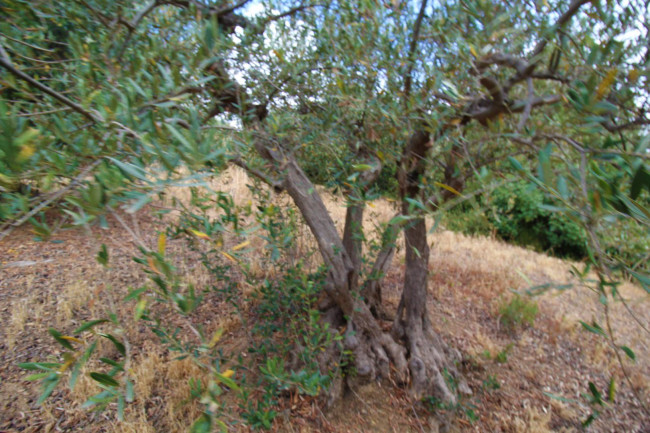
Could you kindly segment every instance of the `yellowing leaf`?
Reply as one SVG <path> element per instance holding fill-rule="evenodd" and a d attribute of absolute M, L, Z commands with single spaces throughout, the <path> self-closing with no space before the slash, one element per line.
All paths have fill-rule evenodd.
<path fill-rule="evenodd" d="M 234 257 L 227 253 L 223 251 L 221 251 L 221 254 L 225 256 L 226 258 L 235 263 L 237 263 L 237 261 Z"/>
<path fill-rule="evenodd" d="M 186 93 L 181 95 L 172 97 L 169 98 L 170 101 L 179 102 L 191 97 L 192 96 L 188 93 Z"/>
<path fill-rule="evenodd" d="M 144 314 L 146 310 L 147 304 L 147 300 L 148 299 L 144 298 L 140 300 L 136 306 L 134 313 L 134 320 L 137 321 L 141 319 Z"/>
<path fill-rule="evenodd" d="M 40 130 L 33 128 L 29 128 L 15 138 L 14 143 L 15 146 L 21 148 L 16 158 L 18 162 L 23 162 L 30 158 L 35 152 L 36 148 L 33 143 L 36 138 L 40 135 Z"/>
<path fill-rule="evenodd" d="M 164 232 L 161 232 L 158 238 L 158 252 L 160 255 L 164 255 L 165 251 L 166 243 L 166 236 Z"/>
<path fill-rule="evenodd" d="M 75 358 L 74 357 L 70 357 L 66 362 L 62 364 L 58 370 L 59 373 L 63 373 L 64 372 L 75 362 Z"/>
<path fill-rule="evenodd" d="M 17 162 L 24 162 L 26 161 L 35 153 L 36 149 L 33 145 L 29 144 L 21 147 L 21 149 L 16 158 Z"/>
<path fill-rule="evenodd" d="M 609 89 L 615 81 L 618 70 L 617 68 L 612 68 L 607 74 L 603 80 L 599 85 L 596 92 L 597 98 L 600 100 Z"/>
<path fill-rule="evenodd" d="M 231 369 L 229 369 L 227 370 L 221 374 L 223 377 L 227 378 L 231 378 L 234 374 L 235 372 Z"/>
<path fill-rule="evenodd" d="M 233 251 L 237 251 L 243 248 L 244 248 L 250 244 L 250 241 L 248 240 L 239 244 L 232 248 Z"/>
<path fill-rule="evenodd" d="M 640 74 L 638 69 L 631 69 L 629 73 L 629 79 L 632 83 L 636 83 Z"/>
<path fill-rule="evenodd" d="M 276 50 L 272 50 L 272 51 L 277 58 L 282 62 L 284 62 L 285 61 L 283 56 L 282 53 Z"/>
<path fill-rule="evenodd" d="M 209 240 L 210 240 L 210 238 L 207 234 L 193 229 L 189 229 L 190 232 L 195 236 L 202 239 Z"/>
<path fill-rule="evenodd" d="M 148 263 L 151 270 L 152 270 L 158 274 L 162 274 L 157 268 L 154 261 L 152 257 L 148 257 L 147 260 Z"/>
<path fill-rule="evenodd" d="M 224 332 L 224 328 L 221 327 L 217 329 L 210 342 L 208 345 L 209 348 L 212 348 L 217 344 Z"/>
<path fill-rule="evenodd" d="M 475 48 L 474 47 L 470 45 L 470 51 L 473 56 L 477 58 L 479 57 L 477 52 Z"/>
<path fill-rule="evenodd" d="M 462 195 L 457 190 L 450 186 L 439 182 L 434 182 L 434 185 L 438 186 L 451 192 L 456 195 Z"/>
<path fill-rule="evenodd" d="M 66 340 L 71 341 L 78 343 L 83 343 L 81 340 L 75 337 L 69 336 L 62 336 L 60 337 Z"/>

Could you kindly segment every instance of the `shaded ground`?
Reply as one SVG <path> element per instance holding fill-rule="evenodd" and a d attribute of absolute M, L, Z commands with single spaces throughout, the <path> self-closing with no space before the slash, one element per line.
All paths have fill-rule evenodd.
<path fill-rule="evenodd" d="M 604 409 L 590 429 L 597 432 L 650 432 L 650 424 L 625 381 L 609 347 L 592 334 L 583 331 L 576 320 L 599 319 L 602 309 L 589 291 L 580 287 L 562 294 L 548 293 L 539 299 L 540 312 L 533 328 L 504 329 L 498 319 L 498 307 L 509 295 L 508 289 L 522 289 L 531 283 L 564 282 L 569 278 L 567 263 L 489 239 L 473 239 L 444 231 L 432 237 L 430 310 L 435 328 L 465 355 L 464 368 L 474 395 L 457 407 L 428 411 L 421 405 L 412 405 L 403 391 L 383 383 L 354 390 L 328 411 L 314 398 L 292 395 L 281 402 L 274 431 L 372 432 L 437 431 L 439 423 L 451 431 L 514 432 L 580 431 L 580 423 L 591 412 L 582 396 L 591 380 L 605 394 L 612 374 L 618 383 L 615 403 Z M 0 432 L 86 431 L 91 432 L 184 432 L 203 406 L 189 399 L 188 380 L 203 374 L 188 361 L 176 361 L 155 342 L 156 338 L 142 325 L 124 328 L 124 334 L 133 349 L 132 375 L 136 378 L 136 401 L 127 407 L 125 423 L 114 422 L 114 409 L 99 415 L 79 408 L 94 391 L 87 377 L 71 392 L 62 386 L 42 408 L 34 405 L 40 393 L 39 384 L 24 381 L 26 374 L 16 363 L 54 358 L 61 352 L 47 331 L 48 326 L 69 332 L 85 320 L 100 317 L 132 288 L 144 284 L 147 278 L 131 258 L 137 252 L 127 231 L 112 218 L 109 230 L 62 231 L 46 242 L 36 242 L 28 229 L 19 229 L 0 243 L 0 350 Z M 255 308 L 242 298 L 238 313 L 220 297 L 208 298 L 192 321 L 203 324 L 208 332 L 224 326 L 226 333 L 220 344 L 227 355 L 223 361 L 246 354 L 250 325 L 257 320 Z M 648 335 L 618 305 L 611 309 L 619 344 L 627 344 L 637 352 L 637 364 L 625 363 L 637 394 L 650 403 Z M 181 240 L 168 240 L 169 254 L 174 256 L 179 270 L 198 286 L 214 284 Z M 395 310 L 403 268 L 399 254 L 386 280 L 384 298 L 389 310 Z M 642 290 L 627 285 L 622 289 L 641 322 L 647 327 L 650 317 Z M 139 237 L 155 246 L 158 221 L 145 213 L 138 217 Z M 238 399 L 227 394 L 225 419 L 235 432 L 248 430 L 238 421 Z M 102 242 L 109 248 L 111 269 L 104 269 L 94 260 Z M 391 211 L 378 205 L 372 218 L 390 217 Z M 130 307 L 119 311 L 126 324 L 133 313 Z M 545 392 L 577 401 L 570 403 L 551 398 Z M 107 345 L 99 349 L 108 357 L 114 349 Z M 242 284 L 241 292 L 251 291 Z"/>

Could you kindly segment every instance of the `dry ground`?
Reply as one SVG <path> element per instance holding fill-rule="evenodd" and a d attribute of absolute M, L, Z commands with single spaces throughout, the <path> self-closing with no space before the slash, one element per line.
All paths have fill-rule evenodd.
<path fill-rule="evenodd" d="M 439 431 L 439 419 L 453 419 L 446 424 L 449 431 L 486 432 L 520 432 L 581 431 L 580 422 L 591 412 L 582 396 L 591 380 L 604 392 L 612 375 L 617 381 L 616 403 L 605 408 L 589 430 L 597 432 L 650 432 L 650 423 L 626 382 L 611 350 L 603 341 L 581 329 L 578 320 L 602 322 L 602 306 L 588 288 L 578 287 L 560 293 L 551 291 L 537 298 L 540 312 L 534 326 L 509 331 L 499 324 L 498 307 L 512 295 L 509 289 L 520 290 L 533 284 L 569 282 L 570 263 L 487 238 L 472 238 L 440 229 L 431 236 L 432 251 L 429 307 L 435 328 L 464 355 L 464 370 L 474 394 L 454 410 L 431 412 L 410 402 L 403 391 L 386 384 L 371 385 L 353 391 L 327 411 L 315 399 L 296 396 L 282 401 L 274 430 L 290 432 L 422 432 Z M 188 379 L 204 375 L 188 360 L 177 361 L 157 343 L 155 336 L 142 325 L 125 326 L 124 333 L 133 350 L 132 374 L 136 379 L 136 401 L 127 407 L 125 423 L 116 423 L 113 410 L 98 415 L 79 408 L 94 391 L 89 378 L 83 378 L 72 392 L 62 386 L 42 408 L 35 405 L 40 386 L 24 380 L 26 373 L 15 364 L 56 358 L 61 351 L 47 332 L 48 326 L 69 332 L 85 320 L 100 317 L 116 306 L 126 324 L 132 316 L 132 309 L 119 302 L 131 287 L 139 287 L 147 281 L 139 266 L 130 259 L 137 253 L 130 234 L 112 217 L 109 229 L 61 231 L 46 242 L 36 242 L 27 227 L 19 229 L 0 243 L 0 386 L 0 432 L 44 432 L 67 431 L 100 432 L 182 432 L 201 411 L 201 405 L 189 399 Z M 220 343 L 227 358 L 246 357 L 251 325 L 257 320 L 254 305 L 242 296 L 238 314 L 220 296 L 209 297 L 192 320 L 211 331 L 223 326 L 227 331 Z M 635 349 L 637 363 L 624 362 L 635 392 L 650 406 L 650 337 L 618 303 L 610 310 L 618 344 L 625 344 Z M 168 255 L 173 256 L 180 273 L 200 288 L 213 282 L 181 239 L 168 241 Z M 152 207 L 134 217 L 122 216 L 144 242 L 153 246 L 163 223 L 152 216 Z M 640 323 L 647 329 L 650 325 L 647 294 L 627 283 L 620 288 Z M 214 186 L 232 194 L 240 204 L 250 200 L 245 174 L 232 170 Z M 402 254 L 398 254 L 385 283 L 384 301 L 389 309 L 396 309 L 403 270 Z M 365 226 L 390 219 L 394 212 L 391 204 L 382 200 L 370 206 Z M 226 394 L 224 421 L 231 423 L 233 432 L 247 430 L 238 420 L 238 398 Z M 336 221 L 344 221 L 343 201 L 328 196 L 326 201 Z M 111 269 L 103 269 L 94 259 L 102 242 L 109 248 Z M 252 252 L 249 260 L 259 260 L 259 275 L 272 277 L 271 270 L 264 267 L 259 253 Z M 300 249 L 309 249 L 312 242 L 303 228 Z M 570 403 L 551 398 L 546 393 L 566 397 Z M 108 357 L 113 349 L 107 345 L 99 349 Z M 236 244 L 242 239 L 226 239 L 226 246 Z M 241 283 L 242 293 L 255 290 Z M 256 240 L 252 245 L 259 249 L 263 242 Z M 278 203 L 287 203 L 286 197 L 279 197 Z M 183 192 L 173 192 L 184 199 Z"/>

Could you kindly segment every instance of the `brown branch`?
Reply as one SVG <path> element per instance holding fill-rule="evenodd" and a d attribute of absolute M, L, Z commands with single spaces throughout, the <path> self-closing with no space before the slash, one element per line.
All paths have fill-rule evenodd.
<path fill-rule="evenodd" d="M 495 78 L 486 76 L 482 76 L 479 81 L 488 91 L 493 99 L 494 103 L 498 105 L 502 105 L 506 98 L 504 91 L 498 82 Z"/>
<path fill-rule="evenodd" d="M 406 104 L 411 92 L 412 82 L 412 75 L 415 59 L 415 54 L 419 37 L 421 26 L 424 16 L 427 3 L 427 0 L 422 0 L 419 12 L 416 20 L 412 37 L 410 42 L 407 60 L 408 64 L 404 79 L 404 103 Z"/>
<path fill-rule="evenodd" d="M 269 16 L 264 20 L 264 24 L 284 18 L 295 14 L 304 10 L 310 9 L 311 7 L 323 6 L 319 4 L 302 4 L 304 5 L 297 6 L 284 12 L 277 15 Z"/>
<path fill-rule="evenodd" d="M 560 82 L 564 84 L 568 84 L 571 80 L 569 78 L 550 73 L 534 73 L 529 76 L 534 79 L 540 79 L 556 81 Z"/>
<path fill-rule="evenodd" d="M 98 19 L 103 25 L 109 29 L 112 29 L 112 25 L 107 16 L 103 14 L 90 5 L 85 1 L 83 0 L 79 0 L 81 4 L 91 11 Z"/>
<path fill-rule="evenodd" d="M 241 0 L 241 1 L 229 7 L 224 8 L 218 11 L 216 14 L 220 16 L 229 14 L 242 7 L 246 4 L 252 0 Z"/>
<path fill-rule="evenodd" d="M 618 125 L 614 124 L 611 120 L 600 124 L 608 131 L 611 132 L 617 132 L 633 127 L 646 125 L 650 125 L 650 119 L 648 118 L 639 116 L 635 119 L 631 121 Z"/>
<path fill-rule="evenodd" d="M 90 120 L 96 123 L 103 123 L 104 119 L 97 113 L 91 113 L 78 104 L 69 99 L 61 94 L 46 86 L 31 77 L 13 66 L 6 52 L 0 43 L 0 66 L 8 70 L 11 74 L 35 87 L 71 108 Z"/>
<path fill-rule="evenodd" d="M 466 123 L 470 120 L 477 120 L 483 123 L 492 119 L 502 113 L 515 113 L 524 111 L 529 102 L 531 107 L 535 107 L 543 105 L 550 105 L 558 102 L 562 99 L 556 95 L 541 97 L 535 97 L 531 100 L 518 100 L 506 105 L 497 105 L 492 103 L 486 106 L 476 103 L 470 104 L 470 110 L 464 113 L 465 118 L 464 123 Z M 483 100 L 479 100 L 478 102 L 486 102 Z"/>
<path fill-rule="evenodd" d="M 534 92 L 533 79 L 530 77 L 527 78 L 528 94 L 528 98 L 526 102 L 525 108 L 516 129 L 518 131 L 522 130 L 529 117 L 531 113 L 534 96 Z"/>
<path fill-rule="evenodd" d="M 478 71 L 482 73 L 486 69 L 490 67 L 491 65 L 506 66 L 516 70 L 518 74 L 525 74 L 530 67 L 530 64 L 525 60 L 515 56 L 497 52 L 476 62 L 476 67 Z"/>
<path fill-rule="evenodd" d="M 588 3 L 592 3 L 592 0 L 573 0 L 568 9 L 568 10 L 563 13 L 553 27 L 553 28 L 548 30 L 548 34 L 554 34 L 564 26 L 579 10 L 582 6 Z M 542 52 L 548 43 L 549 39 L 545 36 L 540 40 L 530 56 L 531 59 L 533 59 L 542 53 Z"/>
<path fill-rule="evenodd" d="M 139 12 L 130 24 L 128 28 L 128 33 L 117 54 L 116 59 L 119 63 L 132 37 L 135 32 L 137 27 L 144 18 L 160 4 L 160 0 L 154 0 Z"/>
<path fill-rule="evenodd" d="M 273 188 L 275 192 L 280 192 L 284 190 L 283 182 L 279 180 L 275 179 L 260 171 L 252 167 L 247 164 L 238 156 L 237 156 L 230 159 L 230 161 L 252 175 Z"/>

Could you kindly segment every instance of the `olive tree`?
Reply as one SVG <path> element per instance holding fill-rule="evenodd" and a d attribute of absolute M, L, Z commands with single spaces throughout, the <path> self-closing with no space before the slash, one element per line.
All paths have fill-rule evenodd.
<path fill-rule="evenodd" d="M 514 169 L 565 201 L 567 211 L 587 228 L 596 265 L 607 280 L 613 265 L 599 246 L 598 217 L 630 218 L 647 226 L 647 110 L 648 36 L 641 1 L 622 6 L 609 2 L 573 1 L 525 2 L 512 6 L 490 1 L 279 1 L 275 2 L 174 0 L 126 1 L 81 0 L 68 2 L 64 10 L 54 1 L 33 2 L 3 1 L 0 51 L 3 141 L 0 150 L 0 215 L 4 237 L 14 226 L 30 221 L 44 233 L 50 228 L 35 216 L 55 204 L 76 224 L 102 223 L 105 213 L 123 205 L 135 211 L 171 183 L 184 181 L 182 166 L 202 174 L 234 164 L 292 198 L 314 237 L 327 272 L 326 301 L 320 306 L 334 329 L 344 329 L 344 347 L 353 353 L 357 381 L 393 377 L 399 384 L 409 384 L 414 396 L 432 395 L 449 403 L 457 399 L 445 376 L 455 376 L 461 392 L 470 392 L 455 368 L 460 355 L 436 334 L 427 308 L 429 252 L 426 217 L 458 199 L 471 179 L 485 185 L 509 157 Z M 387 224 L 378 253 L 364 261 L 363 217 L 366 200 L 377 191 L 377 180 L 389 173 L 401 204 L 398 214 Z M 388 318 L 381 304 L 381 280 L 391 263 L 400 232 L 404 235 L 406 262 L 401 298 L 396 316 Z M 345 228 L 340 234 L 315 186 L 308 164 L 320 166 L 329 184 L 347 196 Z M 379 317 L 393 321 L 390 331 L 380 326 Z M 633 270 L 647 290 L 647 276 Z M 327 365 L 336 348 L 321 359 Z M 538 163 L 538 176 L 528 171 Z"/>

